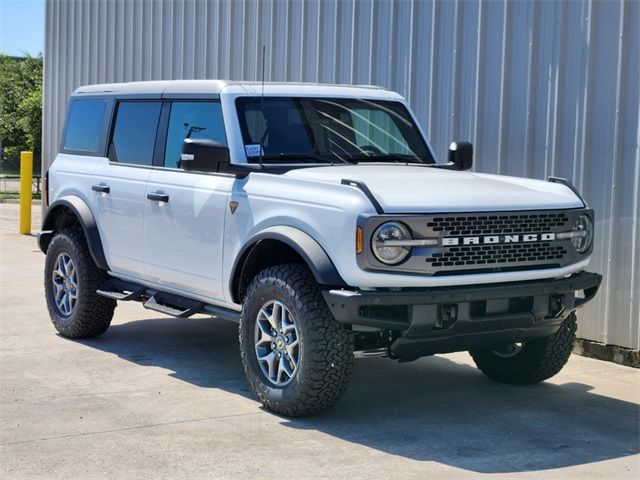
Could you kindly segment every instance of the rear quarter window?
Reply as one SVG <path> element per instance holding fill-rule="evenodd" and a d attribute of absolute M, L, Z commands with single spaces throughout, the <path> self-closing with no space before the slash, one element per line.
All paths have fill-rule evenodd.
<path fill-rule="evenodd" d="M 118 104 L 112 139 L 109 149 L 109 159 L 122 164 L 151 166 L 153 162 L 154 148 L 162 104 L 158 101 L 123 101 Z"/>
<path fill-rule="evenodd" d="M 66 151 L 76 152 L 97 153 L 101 143 L 105 121 L 105 115 L 107 107 L 107 101 L 99 99 L 87 99 L 85 100 L 76 100 L 72 101 L 69 111 L 63 145 L 63 149 Z"/>

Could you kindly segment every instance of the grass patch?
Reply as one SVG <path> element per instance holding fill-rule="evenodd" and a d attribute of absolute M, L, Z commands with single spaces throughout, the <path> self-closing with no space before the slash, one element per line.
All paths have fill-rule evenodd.
<path fill-rule="evenodd" d="M 21 198 L 19 192 L 3 192 L 1 193 L 0 194 L 0 201 L 3 201 L 9 199 L 17 199 Z M 40 200 L 41 198 L 41 194 L 32 193 L 32 199 L 35 200 Z"/>

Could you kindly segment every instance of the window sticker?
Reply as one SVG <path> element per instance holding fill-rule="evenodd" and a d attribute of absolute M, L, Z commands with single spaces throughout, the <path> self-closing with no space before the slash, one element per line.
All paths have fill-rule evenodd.
<path fill-rule="evenodd" d="M 245 150 L 247 157 L 256 157 L 264 154 L 260 144 L 248 144 L 250 145 L 245 145 Z"/>

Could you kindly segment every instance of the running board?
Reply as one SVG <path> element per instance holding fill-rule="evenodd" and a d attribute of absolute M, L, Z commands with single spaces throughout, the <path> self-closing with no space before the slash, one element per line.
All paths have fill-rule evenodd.
<path fill-rule="evenodd" d="M 156 311 L 172 316 L 180 318 L 187 318 L 193 315 L 193 314 L 201 312 L 204 307 L 204 302 L 199 302 L 175 295 L 165 293 L 161 292 L 157 292 L 152 296 L 143 304 L 144 308 Z"/>
<path fill-rule="evenodd" d="M 111 278 L 95 292 L 107 298 L 122 301 L 136 301 L 143 302 L 144 307 L 164 314 L 180 318 L 187 318 L 197 313 L 202 313 L 227 320 L 239 322 L 241 313 L 230 309 L 209 304 L 178 295 L 149 288 L 139 284 L 115 278 Z"/>
<path fill-rule="evenodd" d="M 99 295 L 115 300 L 128 301 L 139 300 L 144 293 L 146 289 L 145 287 L 131 282 L 127 282 L 119 279 L 111 278 L 101 288 L 96 291 Z"/>

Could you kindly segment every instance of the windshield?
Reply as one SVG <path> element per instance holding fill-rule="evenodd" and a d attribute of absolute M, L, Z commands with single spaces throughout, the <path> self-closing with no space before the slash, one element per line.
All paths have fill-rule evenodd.
<path fill-rule="evenodd" d="M 249 162 L 258 162 L 262 153 L 262 161 L 282 161 L 341 162 L 384 161 L 434 163 L 432 156 L 422 136 L 406 108 L 400 102 L 388 101 L 328 98 L 256 97 L 239 97 L 236 102 L 245 150 Z"/>

